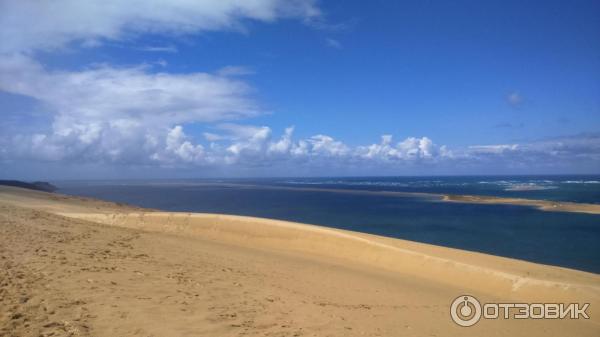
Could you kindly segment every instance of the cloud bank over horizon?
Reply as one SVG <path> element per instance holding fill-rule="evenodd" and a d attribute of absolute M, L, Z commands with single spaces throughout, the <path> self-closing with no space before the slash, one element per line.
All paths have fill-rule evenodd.
<path fill-rule="evenodd" d="M 249 170 L 258 175 L 269 175 L 270 170 L 290 174 L 330 175 L 337 170 L 356 175 L 407 173 L 438 174 L 451 167 L 454 172 L 465 174 L 529 173 L 532 168 L 543 173 L 555 173 L 571 169 L 574 161 L 585 170 L 574 173 L 589 173 L 600 161 L 600 134 L 586 134 L 522 143 L 451 147 L 437 144 L 428 137 L 409 137 L 395 142 L 392 135 L 383 135 L 378 143 L 352 146 L 327 135 L 319 134 L 306 138 L 294 138 L 294 127 L 288 127 L 279 135 L 275 135 L 270 127 L 227 123 L 214 126 L 215 131 L 204 135 L 204 141 L 189 136 L 181 125 L 150 131 L 127 123 L 95 128 L 88 125 L 79 129 L 50 134 L 16 135 L 11 138 L 2 139 L 0 157 L 1 161 L 9 162 L 14 161 L 60 163 L 79 165 L 99 164 L 119 167 L 124 166 L 143 168 L 154 167 L 170 170 L 183 169 L 196 169 L 201 176 L 203 169 L 235 168 L 230 172 Z"/>
<path fill-rule="evenodd" d="M 321 133 L 299 138 L 294 137 L 294 127 L 287 127 L 281 135 L 275 135 L 270 126 L 254 125 L 251 119 L 271 112 L 264 108 L 256 94 L 257 89 L 245 78 L 252 73 L 243 67 L 230 66 L 209 72 L 169 72 L 143 62 L 136 65 L 90 64 L 82 69 L 57 69 L 46 67 L 39 53 L 58 55 L 79 49 L 97 48 L 110 41 L 118 41 L 149 52 L 178 53 L 175 45 L 139 47 L 135 41 L 144 34 L 180 37 L 218 31 L 246 34 L 248 22 L 272 23 L 282 19 L 295 20 L 311 28 L 325 25 L 321 9 L 314 0 L 200 1 L 87 1 L 61 0 L 50 3 L 26 0 L 14 2 L 2 1 L 0 19 L 0 91 L 35 102 L 35 112 L 3 111 L 5 119 L 0 125 L 0 163 L 58 163 L 82 165 L 106 165 L 174 169 L 235 167 L 267 171 L 275 166 L 286 172 L 313 172 L 317 174 L 330 174 L 343 171 L 358 174 L 389 172 L 471 172 L 493 169 L 509 172 L 543 171 L 559 172 L 600 167 L 600 134 L 591 134 L 506 144 L 476 144 L 465 146 L 438 145 L 430 134 L 396 140 L 391 135 L 382 135 L 380 142 L 358 145 Z M 523 97 L 515 91 L 506 98 L 512 106 L 521 104 Z M 30 125 L 11 123 L 11 119 L 18 119 L 26 114 Z M 189 131 L 199 126 L 209 128 L 202 136 Z M 328 45 L 341 50 L 341 43 L 330 37 Z"/>

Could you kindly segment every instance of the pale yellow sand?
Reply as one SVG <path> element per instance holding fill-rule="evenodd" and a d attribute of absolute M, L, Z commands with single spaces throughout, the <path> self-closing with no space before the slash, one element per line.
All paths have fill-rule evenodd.
<path fill-rule="evenodd" d="M 453 202 L 487 204 L 502 204 L 528 206 L 534 207 L 544 211 L 569 212 L 595 214 L 600 214 L 600 205 L 597 204 L 552 201 L 546 200 L 538 200 L 518 198 L 510 198 L 487 196 L 457 195 L 445 195 L 443 199 L 444 201 Z"/>
<path fill-rule="evenodd" d="M 17 336 L 64 335 L 121 336 L 412 336 L 600 336 L 600 275 L 376 236 L 280 221 L 222 215 L 156 212 L 82 198 L 69 197 L 0 186 L 0 335 Z M 450 302 L 460 294 L 472 294 L 482 301 L 519 302 L 590 302 L 590 320 L 483 320 L 473 327 L 461 329 L 451 321 L 449 311 Z"/>

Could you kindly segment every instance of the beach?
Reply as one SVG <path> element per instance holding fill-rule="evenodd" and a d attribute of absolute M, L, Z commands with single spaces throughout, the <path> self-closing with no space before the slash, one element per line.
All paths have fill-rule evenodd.
<path fill-rule="evenodd" d="M 535 200 L 520 198 L 508 198 L 488 196 L 458 195 L 444 195 L 442 200 L 449 202 L 469 203 L 478 204 L 493 204 L 516 205 L 534 207 L 543 211 L 564 212 L 595 214 L 600 214 L 600 205 L 596 204 L 567 202 L 561 201 Z"/>
<path fill-rule="evenodd" d="M 0 288 L 1 294 L 0 335 L 15 336 L 86 335 L 95 336 L 466 336 L 496 335 L 501 336 L 597 336 L 600 332 L 600 318 L 597 314 L 600 303 L 600 275 L 591 273 L 373 235 L 284 221 L 239 216 L 151 210 L 92 199 L 0 186 Z M 462 294 L 473 295 L 482 302 L 551 303 L 589 303 L 589 319 L 483 320 L 469 328 L 459 326 L 450 319 L 450 303 Z"/>

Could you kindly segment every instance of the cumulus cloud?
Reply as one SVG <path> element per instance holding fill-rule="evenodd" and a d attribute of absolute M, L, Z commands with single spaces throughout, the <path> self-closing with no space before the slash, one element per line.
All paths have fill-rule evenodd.
<path fill-rule="evenodd" d="M 112 0 L 65 0 L 43 1 L 32 0 L 0 1 L 0 42 L 0 52 L 29 52 L 40 49 L 60 49 L 75 41 L 90 46 L 100 45 L 103 40 L 127 40 L 144 33 L 179 35 L 197 33 L 202 31 L 242 29 L 244 19 L 269 22 L 286 17 L 310 20 L 319 16 L 320 12 L 313 0 L 255 0 L 251 1 L 225 0 L 214 1 L 208 0 L 189 1 L 185 0 L 164 1 L 160 0 L 132 0 L 128 1 Z"/>
<path fill-rule="evenodd" d="M 380 144 L 374 144 L 367 146 L 361 146 L 357 148 L 357 152 L 362 158 L 369 159 L 375 159 L 385 161 L 412 160 L 419 160 L 434 159 L 439 156 L 444 157 L 450 155 L 445 146 L 439 147 L 430 139 L 427 137 L 416 138 L 412 137 L 407 138 L 400 142 L 393 144 L 393 139 L 392 135 L 382 135 Z"/>
<path fill-rule="evenodd" d="M 0 90 L 34 99 L 42 106 L 51 125 L 37 132 L 9 129 L 0 130 L 1 157 L 72 162 L 100 162 L 173 165 L 210 163 L 218 160 L 210 155 L 221 148 L 218 144 L 211 144 L 210 152 L 184 133 L 183 124 L 214 123 L 252 117 L 262 112 L 252 96 L 252 88 L 237 76 L 253 73 L 250 69 L 237 66 L 225 67 L 214 72 L 173 73 L 159 72 L 146 65 L 124 67 L 106 64 L 91 65 L 81 70 L 49 70 L 36 60 L 39 51 L 55 53 L 74 48 L 95 48 L 108 41 L 130 42 L 135 50 L 137 37 L 147 33 L 175 36 L 218 30 L 243 30 L 244 22 L 250 20 L 269 22 L 284 18 L 293 18 L 308 22 L 319 18 L 320 12 L 314 0 L 261 0 L 249 1 L 227 0 L 217 1 L 157 0 L 131 1 L 101 0 L 82 1 L 70 0 L 40 1 L 34 0 L 0 1 Z M 238 142 L 228 145 L 223 151 L 233 158 L 249 151 L 260 152 L 270 130 L 262 129 L 263 134 L 254 132 L 251 138 L 240 135 Z M 177 52 L 176 45 L 136 47 L 145 51 L 164 52 Z M 204 136 L 211 141 L 221 140 L 218 136 L 208 133 Z M 159 65 L 165 66 L 167 62 L 159 61 Z"/>
<path fill-rule="evenodd" d="M 29 140 L 21 138 L 22 152 L 26 153 L 27 143 L 31 152 L 43 153 L 50 157 L 73 156 L 85 152 L 87 157 L 101 158 L 114 161 L 124 157 L 131 158 L 131 152 L 144 147 L 152 146 L 152 142 L 176 125 L 230 120 L 254 116 L 261 111 L 250 96 L 252 89 L 243 82 L 221 74 L 198 73 L 181 74 L 155 73 L 143 66 L 122 68 L 105 65 L 95 66 L 82 71 L 49 71 L 27 56 L 0 57 L 0 90 L 11 93 L 30 97 L 42 102 L 53 121 L 50 131 L 42 135 L 36 135 Z M 179 152 L 181 158 L 186 158 L 183 151 L 189 148 L 184 142 Z M 62 147 L 64 153 L 59 155 L 56 147 Z M 6 129 L 4 133 L 15 132 Z"/>
<path fill-rule="evenodd" d="M 202 145 L 193 145 L 187 138 L 182 127 L 178 125 L 167 132 L 165 152 L 173 155 L 185 162 L 197 162 L 203 159 L 202 156 L 204 152 L 204 149 Z M 154 154 L 152 159 L 161 159 L 156 157 L 159 154 Z"/>
<path fill-rule="evenodd" d="M 266 142 L 270 137 L 271 133 L 271 129 L 267 127 L 258 127 L 234 125 L 229 125 L 225 127 L 229 128 L 232 132 L 234 142 L 227 147 L 227 152 L 231 154 L 235 158 L 241 157 L 245 155 L 260 155 L 263 153 L 266 146 Z"/>
<path fill-rule="evenodd" d="M 432 160 L 446 153 L 426 137 L 418 138 L 410 137 L 393 145 L 389 135 L 383 136 L 380 144 L 352 147 L 330 136 L 321 134 L 302 139 L 293 139 L 294 127 L 287 127 L 279 138 L 274 138 L 271 128 L 264 126 L 260 127 L 254 126 L 231 124 L 227 124 L 218 127 L 226 133 L 213 138 L 216 142 L 221 141 L 229 142 L 229 145 L 225 147 L 229 161 L 224 160 L 223 162 L 231 162 L 234 156 L 236 162 L 261 159 L 268 163 L 279 162 L 313 162 L 337 164 L 347 162 L 374 162 Z M 219 157 L 218 153 L 214 153 L 214 157 Z"/>
<path fill-rule="evenodd" d="M 287 154 L 290 150 L 293 143 L 292 137 L 294 131 L 294 127 L 287 127 L 285 131 L 281 138 L 277 141 L 269 144 L 268 151 L 270 154 Z"/>
<path fill-rule="evenodd" d="M 162 72 L 145 65 L 129 66 L 98 64 L 75 70 L 48 69 L 36 59 L 37 52 L 59 52 L 67 48 L 92 48 L 100 46 L 107 40 L 132 41 L 142 34 L 183 35 L 215 30 L 241 30 L 246 19 L 270 22 L 284 17 L 305 20 L 312 26 L 324 25 L 314 0 L 272 0 L 170 1 L 148 0 L 119 1 L 115 0 L 91 1 L 64 0 L 46 1 L 29 0 L 15 1 L 0 1 L 0 90 L 37 101 L 50 123 L 39 130 L 7 128 L 0 129 L 0 161 L 29 160 L 48 162 L 86 164 L 107 163 L 132 166 L 219 167 L 235 165 L 239 167 L 278 166 L 289 168 L 324 166 L 345 166 L 364 167 L 372 165 L 395 169 L 404 165 L 423 164 L 449 167 L 490 162 L 492 166 L 531 163 L 538 165 L 558 165 L 569 162 L 600 164 L 600 135 L 592 134 L 515 144 L 487 144 L 452 148 L 436 144 L 429 136 L 410 137 L 395 141 L 392 135 L 383 135 L 378 143 L 353 146 L 325 134 L 295 139 L 293 126 L 276 135 L 269 126 L 242 125 L 239 121 L 262 113 L 260 106 L 253 98 L 253 89 L 239 76 L 251 74 L 252 69 L 236 66 L 224 67 L 213 72 L 173 73 Z M 198 125 L 214 125 L 198 139 L 185 132 Z M 141 47 L 147 51 L 176 52 L 176 45 Z M 524 100 L 518 92 L 507 95 L 507 101 L 515 107 Z M 335 48 L 341 47 L 338 41 L 330 39 L 326 43 Z"/>
<path fill-rule="evenodd" d="M 312 137 L 305 141 L 310 144 L 310 152 L 315 154 L 331 156 L 343 156 L 347 154 L 349 150 L 347 146 L 343 143 L 341 141 L 337 141 L 333 138 L 329 136 L 319 134 Z"/>
<path fill-rule="evenodd" d="M 178 125 L 151 133 L 140 132 L 137 125 L 119 125 L 116 129 L 91 126 L 81 131 L 67 134 L 36 134 L 28 136 L 18 135 L 8 140 L 0 138 L 3 143 L 0 159 L 33 159 L 38 161 L 87 163 L 108 162 L 131 165 L 153 165 L 173 167 L 228 167 L 247 168 L 251 167 L 286 168 L 290 173 L 300 168 L 312 169 L 317 168 L 353 167 L 359 174 L 363 168 L 389 169 L 393 172 L 399 169 L 423 165 L 454 170 L 467 167 L 474 168 L 512 169 L 521 167 L 554 168 L 568 167 L 569 163 L 587 164 L 588 168 L 600 164 L 600 134 L 588 134 L 515 144 L 478 145 L 450 148 L 438 145 L 428 137 L 410 137 L 394 142 L 392 135 L 382 135 L 380 142 L 366 145 L 351 146 L 330 136 L 320 134 L 305 138 L 294 138 L 294 127 L 288 127 L 279 135 L 275 135 L 271 128 L 266 126 L 241 125 L 229 123 L 218 125 L 203 143 L 186 134 L 182 125 Z"/>

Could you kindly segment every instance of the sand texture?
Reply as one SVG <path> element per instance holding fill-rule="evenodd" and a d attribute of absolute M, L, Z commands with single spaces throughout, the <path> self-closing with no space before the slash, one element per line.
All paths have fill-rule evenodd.
<path fill-rule="evenodd" d="M 389 238 L 290 222 L 227 215 L 161 212 L 94 200 L 0 186 L 0 336 L 543 336 L 600 336 L 600 275 Z M 590 303 L 589 320 L 483 320 L 473 327 L 463 329 L 451 321 L 449 311 L 451 300 L 462 294 L 472 294 L 483 302 L 569 302 Z"/>

